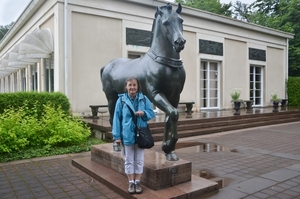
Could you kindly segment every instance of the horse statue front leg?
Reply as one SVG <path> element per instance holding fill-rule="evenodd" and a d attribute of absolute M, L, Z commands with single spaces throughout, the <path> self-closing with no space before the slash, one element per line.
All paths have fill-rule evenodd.
<path fill-rule="evenodd" d="M 172 161 L 176 161 L 180 159 L 177 156 L 174 151 L 175 149 L 176 143 L 178 139 L 177 128 L 177 123 L 179 118 L 179 114 L 177 109 L 172 106 L 169 101 L 165 98 L 164 94 L 157 94 L 154 98 L 154 104 L 160 109 L 166 113 L 165 124 L 164 134 L 163 138 L 162 149 L 165 153 L 166 157 L 167 160 Z M 169 139 L 169 133 L 171 129 L 171 134 Z"/>
<path fill-rule="evenodd" d="M 174 111 L 172 111 L 170 115 L 167 115 L 166 113 L 165 125 L 165 129 L 162 147 L 162 149 L 165 153 L 166 155 L 166 159 L 170 161 L 175 161 L 179 160 L 179 159 L 175 153 L 175 149 L 178 138 L 177 129 L 177 122 L 179 117 L 177 109 Z M 171 132 L 170 139 L 169 138 L 169 132 L 171 128 Z"/>

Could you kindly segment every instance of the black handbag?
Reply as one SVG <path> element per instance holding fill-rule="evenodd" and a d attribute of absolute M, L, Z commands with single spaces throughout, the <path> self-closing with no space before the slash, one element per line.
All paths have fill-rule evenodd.
<path fill-rule="evenodd" d="M 154 145 L 154 141 L 149 127 L 147 124 L 147 127 L 139 127 L 138 128 L 136 119 L 137 120 L 136 116 L 130 108 L 129 108 L 134 122 L 136 127 L 135 132 L 136 130 L 137 141 L 138 147 L 144 149 L 149 149 L 153 147 Z"/>
<path fill-rule="evenodd" d="M 136 128 L 137 142 L 139 148 L 148 149 L 152 148 L 154 146 L 154 142 L 149 126 L 145 127 L 138 127 Z"/>

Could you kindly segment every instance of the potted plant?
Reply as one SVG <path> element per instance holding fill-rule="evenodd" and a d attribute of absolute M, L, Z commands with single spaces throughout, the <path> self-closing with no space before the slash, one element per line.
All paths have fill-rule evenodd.
<path fill-rule="evenodd" d="M 279 99 L 277 93 L 273 93 L 272 95 L 271 93 L 271 100 L 273 103 L 273 109 L 274 107 L 273 112 L 278 112 L 279 101 L 280 102 L 281 101 L 280 97 Z"/>
<path fill-rule="evenodd" d="M 234 108 L 236 112 L 235 111 L 234 115 L 240 115 L 239 111 L 242 100 L 240 98 L 241 93 L 241 89 L 238 89 L 236 88 L 232 90 L 231 89 L 230 93 L 232 100 L 232 101 L 234 104 Z"/>

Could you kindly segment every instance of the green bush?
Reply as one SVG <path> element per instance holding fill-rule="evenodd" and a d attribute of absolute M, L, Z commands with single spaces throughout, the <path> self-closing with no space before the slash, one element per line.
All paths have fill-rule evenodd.
<path fill-rule="evenodd" d="M 288 101 L 288 105 L 291 106 L 295 106 L 300 107 L 300 77 L 289 77 L 287 81 L 287 87 Z"/>
<path fill-rule="evenodd" d="M 45 139 L 43 140 L 46 145 L 53 146 L 61 146 L 74 144 L 79 143 L 87 139 L 90 135 L 90 131 L 86 124 L 77 118 L 65 113 L 60 109 L 55 109 L 47 104 L 44 108 L 45 108 L 45 113 L 41 119 L 40 123 L 43 128 L 42 134 Z"/>
<path fill-rule="evenodd" d="M 49 103 L 49 102 L 55 107 L 61 107 L 61 108 L 64 112 L 68 113 L 70 109 L 70 104 L 68 98 L 63 94 L 59 92 L 47 93 L 49 92 L 17 92 L 15 93 L 1 93 L 0 96 L 0 113 L 3 113 L 5 109 L 9 107 L 18 109 L 18 108 L 26 106 L 28 109 L 36 111 L 37 116 L 39 117 L 42 115 L 43 109 L 43 105 Z"/>
<path fill-rule="evenodd" d="M 0 152 L 10 152 L 14 150 L 19 150 L 25 148 L 29 143 L 26 137 L 27 137 L 27 133 L 25 132 L 27 128 L 23 126 L 26 126 L 26 118 L 24 118 L 24 112 L 22 108 L 21 107 L 20 111 L 16 111 L 12 109 L 8 109 L 3 112 L 5 113 L 0 115 Z"/>
<path fill-rule="evenodd" d="M 67 113 L 59 106 L 48 103 L 43 105 L 43 111 L 38 111 L 37 107 L 41 108 L 39 102 L 31 104 L 25 101 L 21 107 L 10 107 L 0 114 L 0 153 L 8 153 L 30 147 L 43 147 L 50 148 L 56 146 L 66 146 L 79 143 L 86 140 L 90 135 L 90 131 L 86 124 L 77 118 L 73 117 L 68 113 Z"/>

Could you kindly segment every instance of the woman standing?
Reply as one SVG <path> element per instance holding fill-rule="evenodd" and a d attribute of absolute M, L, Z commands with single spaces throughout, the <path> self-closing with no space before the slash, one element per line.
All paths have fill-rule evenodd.
<path fill-rule="evenodd" d="M 139 82 L 137 78 L 131 77 L 125 81 L 125 93 L 119 95 L 119 98 L 116 103 L 113 121 L 113 126 L 112 131 L 114 140 L 118 144 L 123 144 L 123 148 L 125 155 L 125 172 L 127 175 L 129 181 L 129 185 L 128 192 L 132 194 L 135 193 L 142 193 L 142 188 L 140 183 L 140 179 L 143 172 L 144 160 L 144 149 L 139 148 L 136 143 L 136 136 L 134 120 L 135 118 L 132 117 L 131 111 L 136 114 L 137 122 L 138 127 L 146 127 L 149 120 L 155 117 L 150 100 L 145 96 L 141 93 Z"/>

